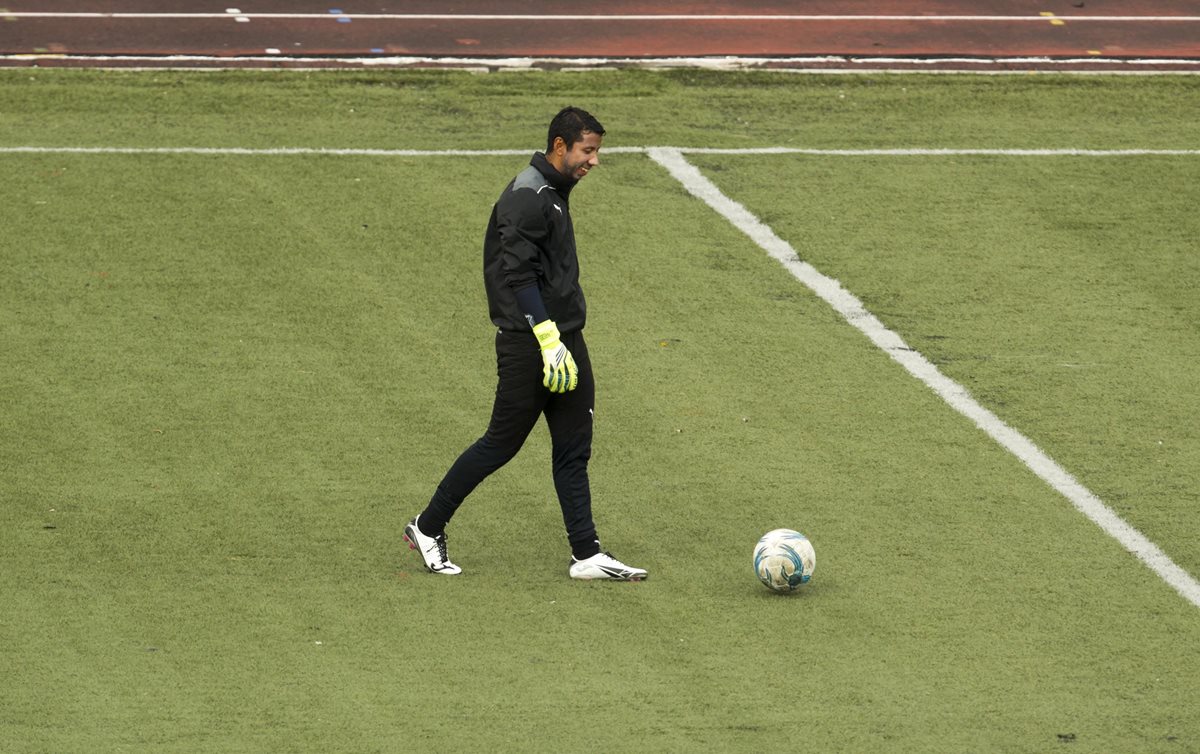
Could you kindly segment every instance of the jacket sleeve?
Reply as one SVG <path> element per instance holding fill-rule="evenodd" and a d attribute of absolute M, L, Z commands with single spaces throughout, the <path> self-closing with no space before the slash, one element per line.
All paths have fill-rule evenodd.
<path fill-rule="evenodd" d="M 501 241 L 501 269 L 505 281 L 513 292 L 532 286 L 538 286 L 541 273 L 540 251 L 546 244 L 550 236 L 550 230 L 538 194 L 530 189 L 519 189 L 509 192 L 498 201 L 496 222 Z"/>

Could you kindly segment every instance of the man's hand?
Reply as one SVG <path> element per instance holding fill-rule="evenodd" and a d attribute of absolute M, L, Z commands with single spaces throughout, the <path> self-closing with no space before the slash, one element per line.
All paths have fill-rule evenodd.
<path fill-rule="evenodd" d="M 533 327 L 533 332 L 539 341 L 544 367 L 543 372 L 544 376 L 543 385 L 555 393 L 563 393 L 576 389 L 578 382 L 578 371 L 575 361 L 566 347 L 561 343 L 559 331 L 555 323 L 547 319 Z"/>

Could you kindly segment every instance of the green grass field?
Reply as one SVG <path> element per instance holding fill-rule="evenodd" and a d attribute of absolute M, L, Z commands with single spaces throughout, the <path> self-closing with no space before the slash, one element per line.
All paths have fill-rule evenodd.
<path fill-rule="evenodd" d="M 598 390 L 592 484 L 604 546 L 652 573 L 642 584 L 573 583 L 542 428 L 518 457 L 471 496 L 449 530 L 460 579 L 429 576 L 399 538 L 457 453 L 484 431 L 494 386 L 494 354 L 480 276 L 481 237 L 492 202 L 524 157 L 0 153 L 4 280 L 0 302 L 0 752 L 814 751 L 1200 752 L 1200 612 L 1023 465 L 911 376 L 643 153 L 611 153 L 573 195 Z M 1200 299 L 1199 155 L 1113 157 L 694 155 L 687 158 L 1008 424 L 1021 431 L 1193 576 L 1200 574 Z M 1193 149 L 1200 143 L 1200 78 L 879 76 L 616 72 L 541 74 L 382 73 L 120 73 L 0 70 L 0 146 L 538 149 L 549 117 L 565 103 L 590 108 L 610 130 L 605 146 Z M 749 568 L 757 536 L 780 525 L 807 532 L 819 555 L 813 583 L 786 598 L 768 593 Z"/>

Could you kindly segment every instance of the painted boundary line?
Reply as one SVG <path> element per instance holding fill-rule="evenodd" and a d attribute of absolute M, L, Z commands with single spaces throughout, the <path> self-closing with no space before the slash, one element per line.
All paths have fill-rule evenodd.
<path fill-rule="evenodd" d="M 975 149 L 886 149 L 830 150 L 778 148 L 719 149 L 666 147 L 616 147 L 607 152 L 647 154 L 692 194 L 734 225 L 889 356 L 1071 502 L 1075 508 L 1146 565 L 1190 603 L 1200 608 L 1200 584 L 1155 544 L 1117 514 L 1036 445 L 976 401 L 965 388 L 950 379 L 867 310 L 860 300 L 834 280 L 800 259 L 795 249 L 744 207 L 724 194 L 684 157 L 684 153 L 741 155 L 764 154 L 795 154 L 829 156 L 945 156 L 949 155 L 1094 157 L 1157 155 L 1200 155 L 1200 149 L 1185 150 Z M 133 154 L 389 156 L 414 157 L 447 156 L 513 156 L 529 154 L 530 150 L 408 150 L 299 148 L 269 149 L 164 147 L 160 148 L 116 147 L 0 147 L 0 154 Z"/>
<path fill-rule="evenodd" d="M 1031 72 L 1078 75 L 1196 75 L 1200 58 L 1148 58 L 1012 56 L 1008 57 L 913 57 L 847 56 L 755 57 L 729 55 L 698 57 L 600 57 L 578 58 L 546 57 L 464 57 L 442 56 L 303 56 L 285 55 L 277 48 L 260 55 L 107 55 L 55 53 L 13 53 L 0 55 L 0 64 L 54 67 L 76 64 L 119 70 L 171 70 L 204 71 L 235 69 L 303 72 L 316 70 L 375 69 L 461 70 L 480 73 L 546 70 L 567 71 L 617 70 L 621 69 L 670 70 L 683 68 L 719 71 L 754 71 L 835 75 L 862 74 L 896 74 L 1027 75 Z"/>
<path fill-rule="evenodd" d="M 605 154 L 648 154 L 658 162 L 658 154 L 756 155 L 863 156 L 901 157 L 906 156 L 1022 156 L 1045 157 L 1200 156 L 1200 149 L 1117 149 L 1109 150 L 1087 149 L 942 149 L 920 148 L 882 149 L 824 149 L 777 147 L 749 148 L 731 148 L 618 146 L 604 148 Z M 225 155 L 258 156 L 368 156 L 389 157 L 518 156 L 530 154 L 535 149 L 444 150 L 327 148 L 145 147 L 0 146 L 0 154 L 102 154 L 125 155 Z"/>
<path fill-rule="evenodd" d="M 663 167 L 693 195 L 726 219 L 782 265 L 798 280 L 831 306 L 847 321 L 957 411 L 966 417 L 1072 503 L 1074 507 L 1149 567 L 1189 602 L 1200 608 L 1200 583 L 1175 563 L 1155 544 L 1125 521 L 1032 442 L 977 402 L 965 388 L 947 377 L 920 353 L 910 347 L 863 306 L 862 302 L 833 279 L 801 260 L 795 250 L 743 206 L 726 196 L 676 149 L 654 148 L 648 150 L 649 156 Z"/>
<path fill-rule="evenodd" d="M 781 155 L 790 154 L 824 156 L 1077 156 L 1100 157 L 1106 156 L 1187 155 L 1200 155 L 1200 149 L 1125 149 L 1105 150 L 1083 149 L 971 149 L 910 148 L 892 149 L 820 149 L 777 147 L 755 148 L 731 148 L 649 147 L 644 150 L 651 154 L 664 150 L 694 154 L 735 155 Z"/>

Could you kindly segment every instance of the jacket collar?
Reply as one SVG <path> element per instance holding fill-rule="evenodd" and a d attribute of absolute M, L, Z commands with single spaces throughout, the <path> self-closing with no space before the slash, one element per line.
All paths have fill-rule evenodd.
<path fill-rule="evenodd" d="M 575 179 L 562 174 L 550 163 L 542 152 L 535 152 L 530 162 L 546 179 L 551 186 L 564 197 L 568 196 L 572 188 L 579 182 Z"/>

